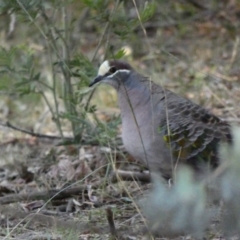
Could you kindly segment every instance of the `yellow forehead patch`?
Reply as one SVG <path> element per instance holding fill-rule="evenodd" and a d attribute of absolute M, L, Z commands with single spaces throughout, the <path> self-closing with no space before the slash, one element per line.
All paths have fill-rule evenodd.
<path fill-rule="evenodd" d="M 98 72 L 98 76 L 101 75 L 99 76 L 104 76 L 109 70 L 110 69 L 109 62 L 110 61 L 104 61 L 99 68 Z"/>

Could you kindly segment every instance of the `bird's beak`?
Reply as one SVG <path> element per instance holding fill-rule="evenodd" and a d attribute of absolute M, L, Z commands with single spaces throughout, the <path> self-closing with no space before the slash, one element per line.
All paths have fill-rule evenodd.
<path fill-rule="evenodd" d="M 104 77 L 100 75 L 98 76 L 94 79 L 93 80 L 89 85 L 89 87 L 91 87 L 100 81 L 101 81 Z"/>

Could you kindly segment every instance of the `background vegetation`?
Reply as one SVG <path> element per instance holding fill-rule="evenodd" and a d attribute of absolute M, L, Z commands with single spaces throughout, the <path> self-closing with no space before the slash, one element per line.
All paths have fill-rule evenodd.
<path fill-rule="evenodd" d="M 239 47 L 240 6 L 239 0 L 211 1 L 179 0 L 166 1 L 70 0 L 1 0 L 0 8 L 0 173 L 0 203 L 9 205 L 0 208 L 2 230 L 0 237 L 5 238 L 27 239 L 35 236 L 64 239 L 103 239 L 116 234 L 112 225 L 111 214 L 114 213 L 115 223 L 119 235 L 126 239 L 133 237 L 140 240 L 144 234 L 145 221 L 139 211 L 135 200 L 142 196 L 148 186 L 139 182 L 118 181 L 109 173 L 114 173 L 116 169 L 132 170 L 135 163 L 122 149 L 120 137 L 121 128 L 115 91 L 107 86 L 100 86 L 96 91 L 87 87 L 89 83 L 96 74 L 98 66 L 103 60 L 111 58 L 120 58 L 129 62 L 136 69 L 166 87 L 200 104 L 231 123 L 238 124 L 240 112 L 239 64 L 240 60 Z M 220 238 L 225 233 L 235 233 L 239 227 L 238 203 L 233 196 L 239 196 L 238 187 L 232 187 L 238 180 L 238 173 L 229 171 L 217 182 L 217 193 L 211 194 L 211 199 L 205 198 L 205 183 L 195 183 L 187 170 L 171 193 L 164 191 L 166 186 L 159 183 L 159 196 L 153 191 L 150 199 L 159 203 L 159 212 L 153 216 L 146 206 L 145 215 L 162 231 L 154 231 L 160 235 L 164 233 L 189 234 L 200 236 L 206 235 L 206 227 L 210 229 L 207 238 Z M 205 214 L 205 204 L 216 199 L 225 199 L 226 206 L 233 206 L 214 222 L 211 215 Z M 184 197 L 181 203 L 172 201 L 172 205 L 163 214 L 161 206 L 167 207 L 165 202 L 158 199 L 179 199 L 185 188 L 195 196 L 188 202 Z M 235 159 L 234 169 L 239 169 L 237 148 L 233 149 L 226 147 L 222 149 L 224 158 Z M 168 231 L 163 232 L 161 223 L 156 220 L 161 214 L 174 216 L 167 221 L 162 217 Z M 59 193 L 67 187 L 75 187 L 78 192 L 67 192 L 68 200 Z M 190 217 L 185 212 L 198 208 L 195 215 L 191 215 L 192 225 L 184 218 Z M 185 211 L 177 216 L 170 213 L 186 206 Z M 52 209 L 63 212 L 57 220 L 54 216 Z M 198 204 L 192 205 L 196 197 L 200 195 Z M 214 213 L 219 213 L 219 208 L 212 207 Z M 44 219 L 45 215 L 52 215 L 53 219 Z M 50 194 L 53 189 L 59 198 Z M 74 213 L 71 218 L 64 213 Z M 40 197 L 31 193 L 42 193 Z M 186 222 L 189 224 L 182 225 L 178 223 Z M 9 204 L 16 201 L 20 204 Z"/>

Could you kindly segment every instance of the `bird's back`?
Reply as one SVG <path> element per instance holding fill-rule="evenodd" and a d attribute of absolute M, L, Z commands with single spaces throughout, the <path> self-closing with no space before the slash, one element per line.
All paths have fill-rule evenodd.
<path fill-rule="evenodd" d="M 220 141 L 227 142 L 231 142 L 231 138 L 230 125 L 224 121 L 212 114 L 202 107 L 168 90 L 162 89 L 156 84 L 153 88 L 153 94 L 162 94 L 163 96 L 158 104 L 161 105 L 162 112 L 159 124 L 159 132 L 167 145 L 176 159 L 181 162 L 185 162 L 197 168 L 204 162 L 208 162 L 213 166 L 217 166 L 219 162 L 218 153 L 218 149 Z"/>

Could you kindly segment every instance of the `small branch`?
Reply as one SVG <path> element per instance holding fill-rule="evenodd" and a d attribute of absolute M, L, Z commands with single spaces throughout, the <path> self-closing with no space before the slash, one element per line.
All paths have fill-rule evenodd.
<path fill-rule="evenodd" d="M 106 24 L 101 37 L 98 43 L 97 47 L 93 56 L 91 62 L 93 62 L 101 45 L 103 41 L 104 37 L 106 34 L 108 30 L 110 24 L 109 23 L 108 21 L 107 24 Z M 88 109 L 88 107 L 92 98 L 94 93 L 95 93 L 96 89 L 95 87 L 90 94 L 87 100 L 86 104 L 85 109 Z"/>
<path fill-rule="evenodd" d="M 15 202 L 24 201 L 43 200 L 41 199 L 45 200 L 52 199 L 50 200 L 64 199 L 69 198 L 75 195 L 81 195 L 82 192 L 85 191 L 87 186 L 85 185 L 84 185 L 77 187 L 73 188 L 69 188 L 61 190 L 52 189 L 48 191 L 44 191 L 40 192 L 38 191 L 30 193 L 24 193 L 18 194 L 20 193 L 14 194 L 10 194 L 3 197 L 0 197 L 0 204 L 7 204 Z M 98 182 L 92 186 L 94 188 L 98 187 L 100 183 Z"/>
<path fill-rule="evenodd" d="M 67 11 L 66 6 L 62 6 L 62 13 L 63 21 L 62 19 L 64 36 L 62 39 L 63 44 L 62 45 L 62 52 L 64 63 L 63 74 L 65 83 L 64 92 L 64 101 L 66 109 L 70 112 L 71 115 L 76 116 L 78 115 L 77 112 L 75 104 L 73 104 L 74 97 L 72 85 L 71 80 L 71 72 L 68 65 L 70 60 L 69 45 L 69 24 Z M 76 123 L 76 122 L 71 119 L 70 120 L 74 137 L 76 137 L 78 127 Z M 59 30 L 55 33 L 60 34 Z"/>
<path fill-rule="evenodd" d="M 101 46 L 105 36 L 106 36 L 106 32 L 107 33 L 110 26 L 111 17 L 115 12 L 117 9 L 119 4 L 119 0 L 116 3 L 114 8 L 112 12 L 108 22 L 107 22 L 103 31 L 100 39 L 97 46 L 93 56 L 91 60 L 92 63 L 96 57 L 97 54 L 100 47 Z M 85 107 L 85 109 L 88 109 L 88 107 L 92 98 L 96 88 L 94 88 L 90 94 L 87 100 Z"/>
<path fill-rule="evenodd" d="M 185 0 L 195 7 L 201 10 L 207 10 L 208 8 L 202 4 L 199 3 L 201 2 L 194 0 Z"/>
<path fill-rule="evenodd" d="M 40 32 L 42 36 L 46 39 L 48 39 L 47 35 L 45 34 L 43 30 L 36 22 L 25 7 L 24 8 L 24 4 L 22 4 L 20 0 L 16 0 L 16 1 L 19 5 L 21 9 L 22 7 L 23 12 L 25 12 L 27 16 L 28 16 L 30 20 L 37 28 Z"/>
<path fill-rule="evenodd" d="M 49 64 L 51 67 L 53 82 L 52 91 L 54 102 L 56 114 L 55 119 L 56 122 L 55 122 L 60 134 L 62 138 L 64 137 L 63 135 L 61 123 L 60 119 L 59 108 L 59 104 L 57 98 L 57 82 L 56 75 L 54 71 L 54 65 L 52 64 L 53 62 L 52 52 L 50 50 L 50 45 L 51 47 L 49 40 L 47 43 L 49 44 L 48 51 L 50 62 Z M 52 116 L 54 117 L 53 114 Z"/>
<path fill-rule="evenodd" d="M 13 125 L 9 122 L 4 123 L 6 124 L 0 122 L 0 126 L 7 127 L 8 127 L 14 130 L 25 133 L 32 136 L 40 138 L 58 139 L 69 140 L 73 140 L 73 138 L 67 137 L 62 138 L 61 136 L 54 136 L 41 134 L 32 132 L 33 131 L 30 131 L 17 127 Z"/>
<path fill-rule="evenodd" d="M 53 90 L 52 87 L 40 80 L 37 80 L 37 82 L 45 87 L 51 91 Z"/>
<path fill-rule="evenodd" d="M 108 207 L 106 210 L 107 221 L 108 221 L 110 232 L 112 236 L 112 237 L 116 237 L 117 235 L 117 234 L 116 230 L 113 216 L 113 212 L 112 212 L 111 208 Z"/>
<path fill-rule="evenodd" d="M 15 12 L 11 11 L 13 10 L 11 8 L 8 12 L 10 16 L 10 21 L 7 35 L 7 39 L 11 39 L 13 36 L 14 31 L 16 26 L 16 16 Z"/>
<path fill-rule="evenodd" d="M 151 182 L 150 173 L 148 171 L 140 172 L 127 171 L 119 170 L 115 170 L 117 171 L 113 171 L 111 175 L 111 180 L 114 182 L 118 181 L 120 179 L 126 181 L 131 181 L 135 180 L 136 181 L 147 182 Z"/>
<path fill-rule="evenodd" d="M 226 71 L 228 72 L 231 68 L 233 64 L 236 59 L 238 52 L 240 40 L 239 37 L 236 37 L 236 38 L 233 49 L 230 61 L 228 66 L 227 67 Z"/>
<path fill-rule="evenodd" d="M 81 143 L 81 145 L 87 145 L 96 146 L 100 146 L 98 145 L 109 147 L 109 145 L 100 144 L 100 141 L 96 139 L 83 138 L 82 137 L 81 142 L 75 142 L 77 141 L 72 137 L 65 137 L 48 135 L 41 134 L 30 131 L 17 127 L 13 125 L 9 122 L 3 123 L 0 122 L 0 126 L 7 127 L 8 127 L 14 130 L 25 133 L 32 136 L 40 138 L 46 138 L 56 140 L 63 140 L 55 145 L 57 146 L 74 144 L 79 143 L 77 144 Z M 119 145 L 122 143 L 117 143 L 115 144 Z"/>

